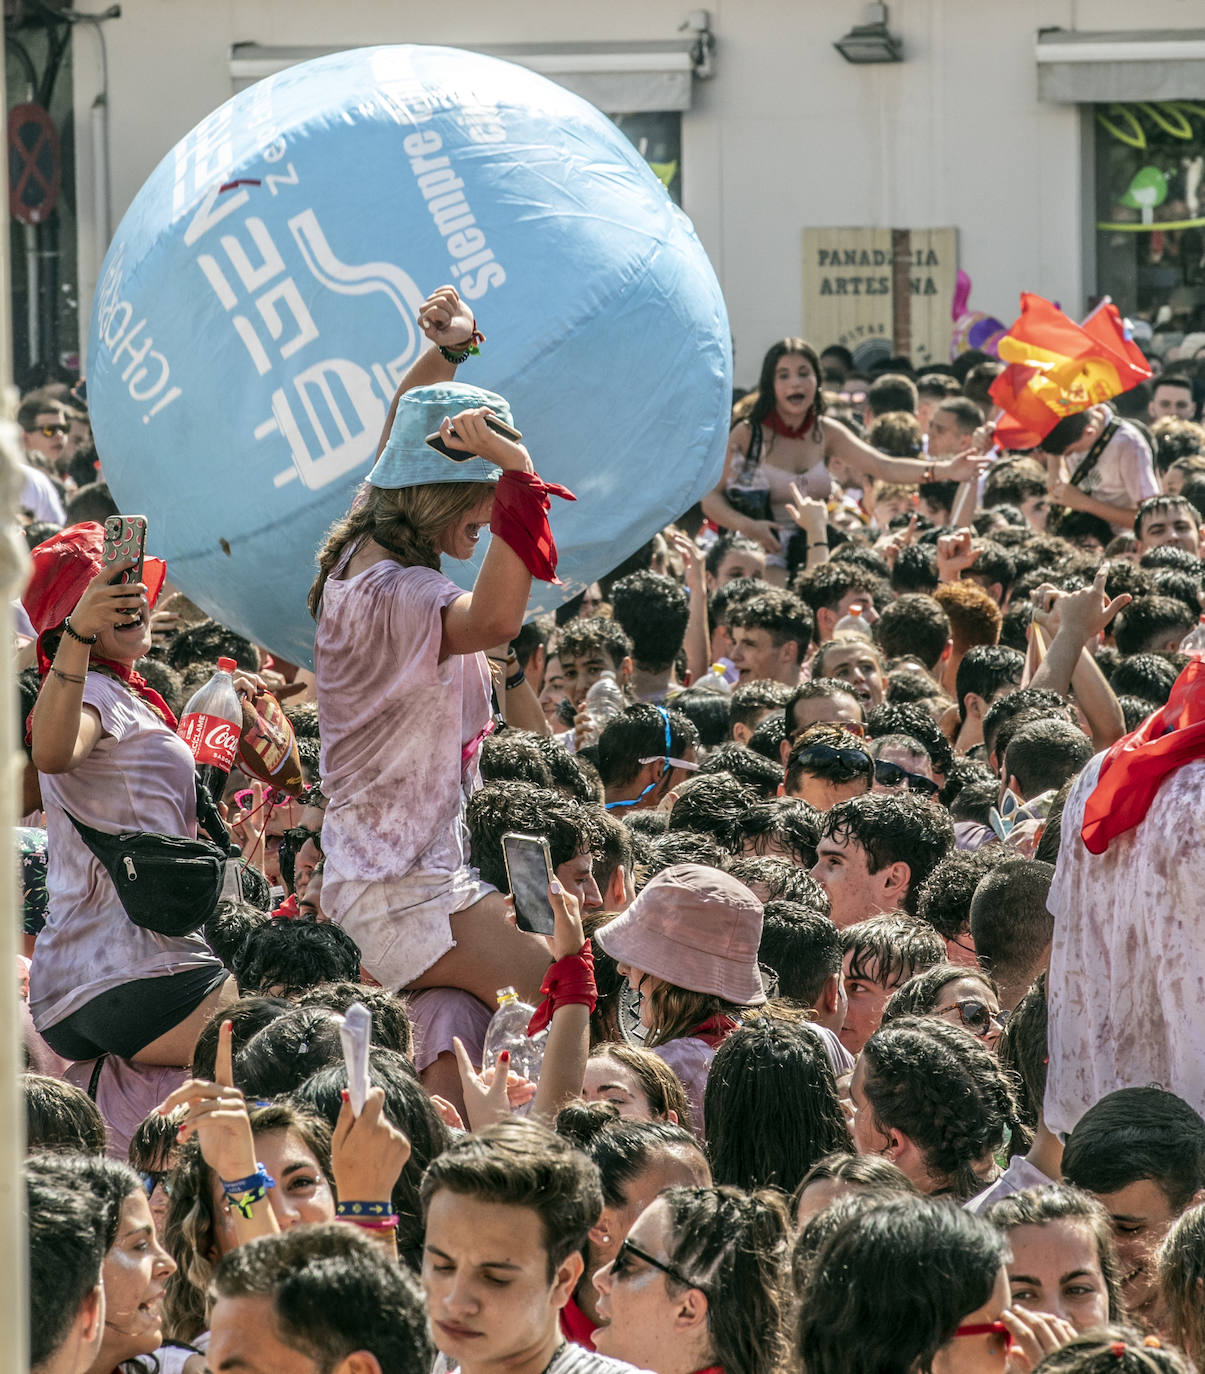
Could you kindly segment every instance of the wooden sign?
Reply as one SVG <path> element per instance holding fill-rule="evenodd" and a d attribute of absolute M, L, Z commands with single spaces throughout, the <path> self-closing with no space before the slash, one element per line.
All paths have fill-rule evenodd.
<path fill-rule="evenodd" d="M 803 335 L 820 350 L 831 344 L 841 344 L 853 353 L 856 367 L 864 369 L 895 354 L 910 357 L 914 365 L 948 361 L 952 329 L 951 309 L 957 274 L 957 232 L 954 228 L 901 230 L 847 227 L 804 229 L 804 268 Z"/>

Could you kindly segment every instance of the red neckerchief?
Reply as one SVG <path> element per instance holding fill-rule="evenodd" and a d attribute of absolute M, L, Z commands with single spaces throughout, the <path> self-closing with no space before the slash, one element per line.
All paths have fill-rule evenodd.
<path fill-rule="evenodd" d="M 271 918 L 284 917 L 295 920 L 299 914 L 299 900 L 295 892 L 287 897 L 278 907 L 270 912 Z"/>
<path fill-rule="evenodd" d="M 568 1341 L 591 1351 L 595 1349 L 593 1339 L 594 1332 L 599 1329 L 599 1324 L 592 1321 L 571 1296 L 565 1307 L 561 1308 L 560 1323 L 562 1333 Z"/>
<path fill-rule="evenodd" d="M 799 439 L 805 437 L 811 429 L 815 420 L 815 409 L 814 404 L 809 410 L 801 425 L 797 427 L 789 427 L 778 413 L 776 408 L 772 408 L 762 422 L 764 426 L 779 436 L 792 439 Z"/>
<path fill-rule="evenodd" d="M 716 1049 L 739 1024 L 737 1019 L 727 1014 L 717 1013 L 696 1026 L 689 1034 L 689 1038 L 699 1038 L 711 1048 Z"/>
<path fill-rule="evenodd" d="M 94 654 L 90 659 L 86 671 L 101 670 L 119 679 L 138 697 L 159 716 L 172 731 L 177 730 L 178 720 L 162 696 L 147 684 L 145 679 L 128 665 L 99 657 Z M 37 666 L 40 675 L 44 680 L 51 670 L 51 661 L 44 648 L 45 634 L 39 636 L 37 643 Z M 33 711 L 26 720 L 25 741 L 27 746 L 32 746 L 32 733 Z"/>
<path fill-rule="evenodd" d="M 1081 836 L 1089 853 L 1104 853 L 1112 839 L 1138 825 L 1145 817 L 1158 790 L 1169 774 L 1185 764 L 1205 757 L 1205 663 L 1194 658 L 1178 676 L 1166 705 L 1145 720 L 1138 729 L 1118 740 L 1105 755 L 1096 786 L 1086 801 Z"/>

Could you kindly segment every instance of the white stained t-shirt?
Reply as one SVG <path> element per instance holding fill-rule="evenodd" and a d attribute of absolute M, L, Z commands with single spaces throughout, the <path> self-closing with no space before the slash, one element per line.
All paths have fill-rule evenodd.
<path fill-rule="evenodd" d="M 1047 904 L 1055 919 L 1048 983 L 1048 1075 L 1043 1114 L 1051 1132 L 1069 1133 L 1088 1109 L 1107 1093 L 1127 1087 L 1161 1084 L 1205 1114 L 1205 943 L 1201 936 L 1200 908 L 1205 884 L 1205 761 L 1188 763 L 1167 776 L 1140 825 L 1114 838 L 1103 855 L 1090 854 L 1080 838 L 1086 802 L 1098 779 L 1103 753 L 1087 765 L 1069 793 L 1063 814 L 1058 861 Z"/>
<path fill-rule="evenodd" d="M 110 834 L 138 830 L 189 838 L 196 837 L 195 766 L 190 749 L 149 706 L 115 679 L 95 671 L 87 673 L 82 700 L 98 712 L 104 733 L 88 757 L 71 772 L 39 775 L 46 814 L 49 904 L 46 926 L 37 937 L 30 976 L 30 1006 L 38 1030 L 56 1024 L 97 996 L 130 981 L 174 974 L 218 963 L 200 935 L 173 938 L 157 935 L 130 922 L 109 873 L 85 845 L 63 808 L 87 825 Z"/>
<path fill-rule="evenodd" d="M 23 463 L 20 467 L 22 482 L 18 505 L 30 512 L 36 522 L 49 522 L 63 527 L 66 523 L 66 515 L 64 505 L 54 482 L 42 471 Z"/>
<path fill-rule="evenodd" d="M 328 579 L 316 635 L 315 664 L 322 742 L 323 792 L 329 798 L 322 832 L 328 871 L 345 880 L 374 882 L 401 878 L 410 873 L 451 874 L 466 863 L 461 815 L 466 795 L 478 785 L 477 752 L 464 767 L 461 750 L 476 739 L 491 720 L 490 678 L 484 654 L 439 656 L 445 608 L 465 592 L 438 571 L 384 560 L 345 580 Z"/>
<path fill-rule="evenodd" d="M 1139 431 L 1122 420 L 1117 430 L 1105 448 L 1094 468 L 1082 481 L 1081 489 L 1096 500 L 1121 508 L 1138 506 L 1142 501 L 1160 492 L 1150 448 Z M 1069 470 L 1072 474 L 1085 455 L 1072 455 L 1068 460 Z"/>

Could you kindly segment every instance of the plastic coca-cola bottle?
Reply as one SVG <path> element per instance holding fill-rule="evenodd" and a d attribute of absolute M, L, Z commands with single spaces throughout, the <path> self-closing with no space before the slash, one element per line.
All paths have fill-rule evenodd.
<path fill-rule="evenodd" d="M 242 707 L 231 676 L 238 666 L 232 658 L 218 658 L 218 672 L 189 700 L 179 723 L 178 733 L 189 746 L 195 759 L 198 779 L 209 791 L 215 801 L 220 801 L 239 746 L 242 724 Z"/>

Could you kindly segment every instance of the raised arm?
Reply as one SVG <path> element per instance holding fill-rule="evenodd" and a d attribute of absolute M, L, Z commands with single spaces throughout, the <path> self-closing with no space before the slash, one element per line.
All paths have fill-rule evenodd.
<path fill-rule="evenodd" d="M 427 299 L 419 311 L 418 324 L 432 345 L 419 355 L 404 374 L 394 395 L 379 442 L 376 457 L 380 457 L 393 426 L 400 397 L 412 388 L 450 380 L 455 377 L 457 367 L 440 352 L 440 345 L 454 353 L 463 352 L 476 342 L 476 321 L 470 309 L 462 302 L 455 288 L 449 285 L 437 288 Z"/>
<path fill-rule="evenodd" d="M 529 599 L 532 576 L 522 559 L 502 538 L 493 537 L 472 590 L 451 603 L 444 611 L 440 658 L 486 650 L 503 642 L 509 643 L 520 631 Z M 491 413 L 483 406 L 444 420 L 439 431 L 448 447 L 478 455 L 506 471 L 532 473 L 534 469 L 526 448 L 489 428 L 484 417 Z M 483 497 L 488 497 L 490 488 L 483 486 Z"/>
<path fill-rule="evenodd" d="M 874 478 L 894 483 L 917 484 L 924 482 L 964 481 L 977 478 L 980 472 L 990 464 L 990 460 L 973 452 L 968 452 L 951 459 L 932 461 L 922 458 L 901 458 L 884 455 L 858 438 L 840 422 L 826 418 L 823 422 L 825 431 L 827 457 L 839 460 L 856 471 Z"/>

